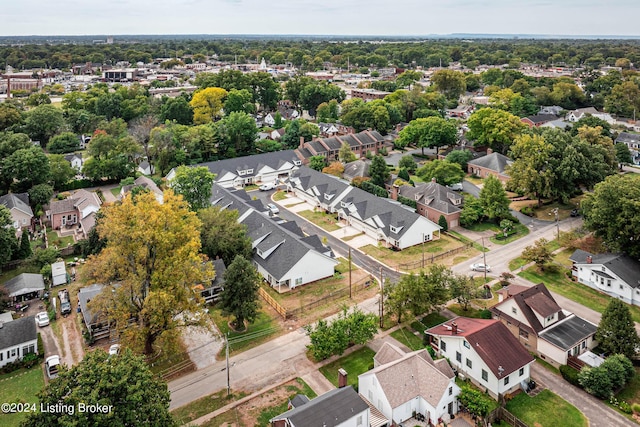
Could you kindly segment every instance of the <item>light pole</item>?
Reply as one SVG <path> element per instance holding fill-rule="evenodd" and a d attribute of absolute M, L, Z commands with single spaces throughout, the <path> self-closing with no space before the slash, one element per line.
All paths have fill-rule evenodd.
<path fill-rule="evenodd" d="M 484 237 L 482 237 L 483 256 L 483 261 L 484 269 L 483 267 L 484 273 L 484 282 L 486 285 L 487 277 L 487 272 L 486 255 L 486 251 L 484 245 Z"/>
<path fill-rule="evenodd" d="M 550 215 L 554 214 L 555 218 L 556 225 L 557 231 L 557 239 L 559 240 L 560 233 L 559 228 L 559 217 L 558 208 L 554 208 L 549 214 Z"/>

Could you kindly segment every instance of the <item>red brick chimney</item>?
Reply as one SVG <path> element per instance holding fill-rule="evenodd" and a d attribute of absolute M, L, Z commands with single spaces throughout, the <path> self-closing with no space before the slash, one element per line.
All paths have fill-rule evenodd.
<path fill-rule="evenodd" d="M 338 388 L 343 388 L 347 386 L 347 371 L 342 368 L 341 367 L 338 371 Z"/>
<path fill-rule="evenodd" d="M 451 326 L 452 328 L 452 335 L 457 335 L 458 330 L 458 326 L 456 322 L 452 322 Z"/>
<path fill-rule="evenodd" d="M 390 198 L 393 200 L 398 200 L 399 186 L 394 184 L 394 185 L 391 186 L 390 193 Z"/>
<path fill-rule="evenodd" d="M 300 136 L 300 138 L 299 149 L 303 149 L 304 147 L 305 140 L 303 136 Z"/>

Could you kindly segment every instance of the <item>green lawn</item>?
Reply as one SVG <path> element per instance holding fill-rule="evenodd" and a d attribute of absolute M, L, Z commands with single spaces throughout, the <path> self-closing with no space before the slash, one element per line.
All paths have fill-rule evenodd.
<path fill-rule="evenodd" d="M 281 328 L 275 320 L 263 311 L 259 311 L 256 319 L 253 323 L 249 324 L 246 331 L 242 332 L 236 332 L 230 329 L 228 324 L 232 317 L 224 317 L 219 309 L 211 309 L 210 314 L 220 331 L 224 335 L 229 334 L 230 350 L 230 354 L 235 354 L 254 347 L 267 341 L 274 335 L 280 332 Z M 221 354 L 225 351 L 222 349 Z"/>
<path fill-rule="evenodd" d="M 275 201 L 280 201 L 285 199 L 289 197 L 288 196 L 286 192 L 279 190 L 272 195 L 272 199 Z"/>
<path fill-rule="evenodd" d="M 560 425 L 575 427 L 588 426 L 588 421 L 584 415 L 575 407 L 549 390 L 545 390 L 532 398 L 524 393 L 517 394 L 514 398 L 507 402 L 506 408 L 517 417 L 530 426 L 543 427 L 554 427 Z"/>
<path fill-rule="evenodd" d="M 48 244 L 51 246 L 55 245 L 59 248 L 63 248 L 75 243 L 73 236 L 69 236 L 59 237 L 56 231 L 48 231 L 47 234 Z"/>
<path fill-rule="evenodd" d="M 317 396 L 315 392 L 300 378 L 295 379 L 299 385 L 291 386 L 287 386 L 287 391 L 290 393 L 288 399 L 284 399 L 279 405 L 263 409 L 260 413 L 257 419 L 257 425 L 267 427 L 271 425 L 270 420 L 276 416 L 285 412 L 288 410 L 288 404 L 289 400 L 294 398 L 298 393 L 307 396 L 310 400 Z"/>
<path fill-rule="evenodd" d="M 481 318 L 481 310 L 474 308 L 469 304 L 467 310 L 464 310 L 462 306 L 458 302 L 447 306 L 447 308 L 453 312 L 460 316 L 472 318 Z"/>
<path fill-rule="evenodd" d="M 424 247 L 420 244 L 399 251 L 379 246 L 369 245 L 359 248 L 365 253 L 388 265 L 395 266 L 405 263 L 417 262 L 421 260 L 424 252 L 425 260 L 425 266 L 430 265 L 430 260 L 431 254 L 436 255 L 459 247 L 464 244 L 446 235 L 442 234 L 440 238 L 429 242 L 424 242 Z"/>
<path fill-rule="evenodd" d="M 340 273 L 341 274 L 348 274 L 349 270 L 349 263 L 348 258 L 345 258 L 341 257 L 336 259 L 339 261 L 339 264 L 334 268 L 336 272 Z M 352 259 L 351 267 L 351 271 L 353 272 L 359 269 L 358 268 L 355 264 L 354 264 Z"/>
<path fill-rule="evenodd" d="M 122 188 L 121 184 L 120 186 L 115 187 L 110 190 L 110 191 L 115 198 L 119 197 Z"/>
<path fill-rule="evenodd" d="M 298 212 L 299 215 L 318 226 L 329 232 L 334 231 L 341 228 L 336 224 L 337 222 L 336 217 L 332 215 L 325 212 L 316 212 L 309 210 Z"/>
<path fill-rule="evenodd" d="M 343 368 L 348 373 L 348 385 L 357 385 L 359 375 L 370 370 L 373 366 L 373 357 L 376 353 L 368 347 L 363 347 L 350 354 L 320 368 L 319 370 L 334 386 L 338 387 L 338 369 Z"/>
<path fill-rule="evenodd" d="M 422 318 L 411 323 L 411 327 L 416 331 L 423 333 L 427 329 L 431 327 L 435 326 L 444 322 L 448 319 L 436 312 L 433 312 Z"/>
<path fill-rule="evenodd" d="M 398 341 L 405 345 L 413 351 L 418 350 L 425 348 L 421 336 L 416 336 L 412 331 L 407 328 L 401 328 L 389 334 Z"/>
<path fill-rule="evenodd" d="M 530 231 L 528 227 L 519 223 L 514 225 L 515 233 L 510 235 L 505 239 L 498 239 L 496 236 L 490 237 L 490 241 L 496 244 L 503 245 L 510 243 L 529 234 Z"/>
<path fill-rule="evenodd" d="M 636 367 L 636 374 L 631 380 L 616 396 L 619 401 L 623 400 L 630 404 L 640 403 L 640 368 Z"/>
<path fill-rule="evenodd" d="M 217 410 L 231 402 L 238 400 L 245 396 L 247 394 L 232 394 L 228 397 L 225 389 L 218 392 L 198 399 L 186 405 L 176 409 L 172 413 L 174 420 L 181 426 L 186 424 L 202 416 Z"/>
<path fill-rule="evenodd" d="M 44 380 L 43 373 L 40 363 L 38 365 L 29 370 L 19 370 L 7 375 L 2 375 L 0 383 L 0 402 L 5 403 L 38 403 L 36 395 L 44 386 Z M 9 414 L 0 414 L 0 424 L 4 427 L 9 427 L 18 426 L 26 417 L 27 413 L 13 413 Z"/>
<path fill-rule="evenodd" d="M 543 282 L 548 289 L 594 310 L 601 313 L 605 310 L 611 298 L 608 296 L 584 285 L 569 280 L 565 274 L 565 270 L 554 272 L 548 272 L 540 273 L 535 265 L 522 272 L 518 273 L 518 275 L 534 283 L 538 283 Z M 640 308 L 636 306 L 629 306 L 634 322 L 640 322 Z"/>

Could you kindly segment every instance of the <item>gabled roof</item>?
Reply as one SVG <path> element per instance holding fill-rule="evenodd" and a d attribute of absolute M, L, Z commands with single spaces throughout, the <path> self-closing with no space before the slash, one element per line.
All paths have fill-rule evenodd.
<path fill-rule="evenodd" d="M 627 132 L 621 132 L 618 136 L 615 141 L 616 143 L 620 142 L 627 143 L 640 143 L 640 134 L 636 134 Z"/>
<path fill-rule="evenodd" d="M 538 114 L 534 115 L 525 117 L 534 124 L 544 123 L 552 121 L 557 119 L 558 118 L 556 115 L 550 114 Z"/>
<path fill-rule="evenodd" d="M 535 360 L 500 320 L 476 319 L 461 317 L 457 317 L 452 320 L 428 329 L 425 333 L 441 337 L 455 337 L 465 339 L 496 377 L 500 379 L 503 375 L 508 375 Z M 457 323 L 457 334 L 453 333 L 452 322 Z"/>
<path fill-rule="evenodd" d="M 272 418 L 271 422 L 279 420 L 289 419 L 292 426 L 309 427 L 334 427 L 340 425 L 346 421 L 367 410 L 369 407 L 355 391 L 352 387 L 348 386 L 330 391 L 314 399 L 303 405 Z"/>
<path fill-rule="evenodd" d="M 456 213 L 461 211 L 463 197 L 452 190 L 433 181 L 426 183 L 418 183 L 415 187 L 410 185 L 403 185 L 399 187 L 398 192 L 401 196 L 414 200 L 418 203 L 426 205 L 433 209 L 446 214 Z M 455 200 L 459 204 L 454 204 Z"/>
<path fill-rule="evenodd" d="M 98 313 L 92 313 L 88 307 L 89 302 L 100 294 L 104 288 L 104 286 L 100 284 L 94 284 L 88 287 L 80 288 L 78 295 L 79 304 L 84 321 L 86 325 L 91 325 L 97 322 L 98 318 Z"/>
<path fill-rule="evenodd" d="M 615 254 L 611 253 L 597 254 L 592 254 L 579 249 L 573 253 L 569 259 L 576 264 L 585 266 L 589 266 L 593 264 L 597 265 L 601 265 L 607 268 L 615 274 L 630 287 L 637 288 L 640 286 L 640 262 L 624 254 Z M 589 264 L 589 256 L 591 261 Z"/>
<path fill-rule="evenodd" d="M 33 212 L 29 204 L 29 198 L 28 193 L 10 193 L 0 197 L 0 204 L 6 206 L 10 210 L 14 208 L 30 216 L 33 216 Z"/>
<path fill-rule="evenodd" d="M 443 372 L 435 363 L 427 351 L 423 349 L 409 353 L 402 352 L 402 355 L 361 375 L 365 376 L 374 375 L 392 408 L 396 408 L 417 397 L 423 397 L 432 407 L 436 407 L 451 385 L 451 380 L 456 376 L 450 366 L 447 373 Z"/>
<path fill-rule="evenodd" d="M 75 199 L 68 198 L 63 200 L 55 200 L 50 203 L 50 211 L 52 215 L 57 214 L 71 212 L 75 212 L 76 210 L 75 203 Z"/>
<path fill-rule="evenodd" d="M 501 174 L 504 174 L 506 167 L 512 163 L 512 160 L 506 156 L 496 152 L 487 155 L 470 161 L 467 163 L 495 171 Z"/>
<path fill-rule="evenodd" d="M 37 291 L 41 291 L 45 289 L 43 277 L 41 274 L 29 273 L 23 273 L 5 282 L 3 285 L 9 297 L 14 297 Z"/>
<path fill-rule="evenodd" d="M 513 300 L 517 305 L 521 313 L 525 318 L 529 327 L 537 334 L 545 328 L 539 321 L 534 312 L 537 312 L 540 316 L 545 318 L 553 314 L 558 313 L 558 322 L 566 317 L 562 310 L 557 303 L 544 284 L 540 284 L 522 289 L 518 292 L 514 292 L 511 296 L 491 308 L 492 312 L 497 314 L 501 317 L 506 317 L 513 320 L 509 313 L 501 310 L 501 306 L 503 306 L 507 300 Z"/>
<path fill-rule="evenodd" d="M 15 346 L 37 339 L 37 330 L 34 316 L 30 316 L 18 319 L 17 319 L 7 323 L 4 323 L 0 329 L 0 351 Z"/>
<path fill-rule="evenodd" d="M 540 333 L 539 337 L 565 351 L 569 350 L 582 341 L 596 333 L 597 326 L 577 316 L 573 315 Z"/>
<path fill-rule="evenodd" d="M 375 362 L 379 365 L 383 365 L 394 361 L 402 358 L 406 353 L 395 345 L 388 342 L 384 342 L 382 346 L 374 356 L 373 358 Z"/>
<path fill-rule="evenodd" d="M 352 179 L 356 177 L 369 177 L 369 170 L 371 161 L 364 159 L 360 159 L 350 162 L 345 165 L 345 169 L 342 175 L 346 178 Z"/>

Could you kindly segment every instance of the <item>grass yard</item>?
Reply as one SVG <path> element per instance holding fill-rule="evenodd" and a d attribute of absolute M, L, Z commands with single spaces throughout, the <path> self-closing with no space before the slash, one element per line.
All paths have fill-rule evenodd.
<path fill-rule="evenodd" d="M 226 389 L 219 392 L 203 397 L 176 409 L 171 412 L 174 419 L 180 426 L 185 425 L 194 420 L 202 416 L 212 412 L 228 404 L 229 403 L 240 399 L 246 395 L 245 393 L 227 395 Z"/>
<path fill-rule="evenodd" d="M 517 417 L 530 426 L 543 427 L 554 427 L 560 425 L 570 426 L 574 427 L 589 426 L 588 421 L 584 415 L 575 407 L 557 395 L 548 390 L 544 390 L 536 396 L 532 398 L 522 392 L 506 403 L 506 408 Z"/>
<path fill-rule="evenodd" d="M 515 233 L 511 234 L 505 239 L 498 239 L 497 237 L 498 235 L 490 237 L 490 241 L 496 244 L 503 245 L 510 243 L 529 234 L 530 231 L 528 227 L 523 224 L 519 223 L 514 225 L 514 229 Z"/>
<path fill-rule="evenodd" d="M 450 230 L 446 233 L 450 234 L 459 240 L 464 243 L 472 243 L 472 244 L 474 248 L 475 249 L 480 252 L 487 252 L 490 250 L 489 249 L 476 242 L 457 232 L 452 230 Z"/>
<path fill-rule="evenodd" d="M 227 317 L 222 315 L 221 310 L 215 308 L 210 310 L 210 315 L 223 335 L 229 334 L 230 350 L 230 354 L 236 354 L 261 344 L 267 341 L 280 332 L 281 328 L 276 320 L 263 307 L 258 313 L 256 320 L 248 326 L 244 332 L 237 332 L 229 328 L 229 322 L 234 318 L 231 316 Z M 220 351 L 223 353 L 224 349 Z"/>
<path fill-rule="evenodd" d="M 544 282 L 548 289 L 594 310 L 601 313 L 603 313 L 612 297 L 608 296 L 584 285 L 569 280 L 563 271 L 540 273 L 535 265 L 522 272 L 518 273 L 518 275 L 534 283 Z M 636 306 L 629 306 L 634 322 L 640 322 L 640 308 Z"/>
<path fill-rule="evenodd" d="M 546 369 L 553 373 L 557 375 L 561 375 L 559 369 L 542 359 L 537 356 L 534 356 L 535 359 L 537 363 L 538 363 Z"/>
<path fill-rule="evenodd" d="M 337 223 L 336 217 L 332 215 L 325 212 L 316 212 L 309 210 L 305 210 L 298 213 L 299 215 L 318 226 L 325 230 L 329 232 L 334 231 L 340 229 Z"/>
<path fill-rule="evenodd" d="M 40 364 L 28 370 L 23 369 L 4 375 L 0 376 L 0 402 L 7 403 L 38 403 L 36 395 L 44 386 L 44 382 L 43 371 Z M 9 427 L 18 426 L 26 417 L 27 413 L 13 413 L 9 414 L 0 414 L 0 424 L 4 427 Z"/>
<path fill-rule="evenodd" d="M 436 312 L 433 312 L 425 316 L 421 319 L 418 319 L 411 323 L 411 328 L 417 331 L 422 333 L 429 328 L 445 322 L 448 319 Z"/>
<path fill-rule="evenodd" d="M 66 236 L 62 237 L 58 236 L 57 231 L 48 231 L 47 234 L 48 244 L 51 246 L 55 245 L 59 248 L 63 248 L 75 243 L 73 236 Z"/>
<path fill-rule="evenodd" d="M 391 266 L 396 266 L 400 264 L 407 264 L 421 261 L 424 253 L 425 255 L 425 266 L 429 265 L 431 254 L 436 255 L 462 246 L 461 242 L 443 234 L 439 239 L 424 243 L 424 247 L 420 244 L 398 251 L 392 249 L 379 246 L 369 245 L 360 248 L 363 252 L 384 263 Z"/>
<path fill-rule="evenodd" d="M 464 310 L 462 306 L 458 303 L 454 303 L 447 306 L 447 308 L 459 316 L 467 317 L 472 318 L 481 318 L 481 309 L 473 308 L 470 303 L 467 310 Z"/>
<path fill-rule="evenodd" d="M 40 273 L 40 268 L 30 263 L 22 263 L 18 268 L 11 270 L 2 270 L 0 274 L 0 283 L 4 283 L 4 282 L 13 278 L 23 273 Z"/>
<path fill-rule="evenodd" d="M 122 188 L 121 184 L 120 186 L 115 187 L 111 189 L 110 190 L 110 191 L 114 197 L 118 198 L 120 194 Z"/>
<path fill-rule="evenodd" d="M 272 195 L 272 199 L 275 201 L 280 201 L 288 198 L 288 196 L 286 192 L 279 190 Z"/>
<path fill-rule="evenodd" d="M 334 268 L 336 272 L 340 273 L 341 274 L 347 273 L 348 275 L 349 269 L 349 262 L 347 258 L 346 258 L 341 257 L 336 259 L 339 261 L 339 264 Z M 358 268 L 352 261 L 351 265 L 351 269 L 352 273 L 359 269 Z"/>
<path fill-rule="evenodd" d="M 636 374 L 626 386 L 617 394 L 615 396 L 619 401 L 623 400 L 630 404 L 640 403 L 640 368 L 636 367 L 635 366 Z"/>
<path fill-rule="evenodd" d="M 481 178 L 476 176 L 470 175 L 468 175 L 463 179 L 477 186 L 483 184 L 484 180 Z"/>
<path fill-rule="evenodd" d="M 413 351 L 419 350 L 425 348 L 422 338 L 422 334 L 419 336 L 415 335 L 412 331 L 407 328 L 401 328 L 391 333 L 390 335 L 397 340 L 409 348 Z"/>
<path fill-rule="evenodd" d="M 338 369 L 343 368 L 348 373 L 348 385 L 357 385 L 359 375 L 367 371 L 373 367 L 373 357 L 376 353 L 368 347 L 364 347 L 355 351 L 350 354 L 320 368 L 319 370 L 334 386 L 338 387 Z"/>
<path fill-rule="evenodd" d="M 568 269 L 570 269 L 571 268 L 573 263 L 569 260 L 569 257 L 576 251 L 573 249 L 569 248 L 563 250 L 555 255 L 554 256 L 554 261 L 559 264 Z"/>

